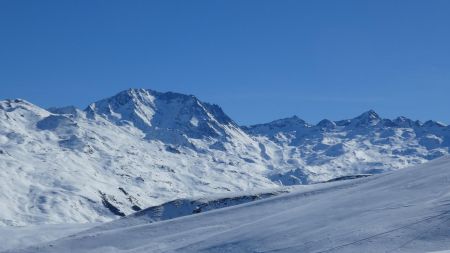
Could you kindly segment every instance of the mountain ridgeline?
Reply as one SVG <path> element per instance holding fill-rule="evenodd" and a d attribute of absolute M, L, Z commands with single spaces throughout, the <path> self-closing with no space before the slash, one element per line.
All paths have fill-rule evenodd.
<path fill-rule="evenodd" d="M 321 182 L 352 175 L 373 174 L 394 170 L 425 162 L 449 153 L 450 141 L 450 126 L 434 121 L 421 122 L 402 117 L 394 119 L 383 119 L 374 111 L 366 112 L 356 118 L 338 121 L 324 120 L 315 125 L 307 123 L 296 116 L 253 126 L 239 126 L 216 105 L 203 102 L 193 96 L 170 92 L 163 93 L 145 89 L 129 89 L 109 98 L 92 103 L 85 110 L 69 107 L 44 109 L 20 99 L 0 101 L 0 191 L 0 224 L 19 225 L 47 223 L 104 221 L 152 206 L 160 205 L 170 200 L 205 196 L 209 194 L 275 188 L 281 185 L 307 184 Z"/>

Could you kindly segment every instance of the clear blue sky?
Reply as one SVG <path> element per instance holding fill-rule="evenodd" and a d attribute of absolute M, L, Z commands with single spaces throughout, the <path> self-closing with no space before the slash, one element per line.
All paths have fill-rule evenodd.
<path fill-rule="evenodd" d="M 241 124 L 260 123 L 295 114 L 313 123 L 323 118 L 338 119 L 352 117 L 369 109 L 374 109 L 386 118 L 402 115 L 421 120 L 434 119 L 450 124 L 450 0 L 374 0 L 334 1 L 315 0 L 249 1 L 242 0 L 142 1 L 80 1 L 43 1 L 0 0 L 0 99 L 21 97 L 43 107 L 73 105 L 83 108 L 89 103 L 114 94 L 126 88 L 137 87 L 194 94 L 203 100 L 221 105 L 225 112 Z"/>

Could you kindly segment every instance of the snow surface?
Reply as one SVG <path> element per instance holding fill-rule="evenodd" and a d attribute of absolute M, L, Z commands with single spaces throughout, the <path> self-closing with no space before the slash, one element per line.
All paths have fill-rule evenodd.
<path fill-rule="evenodd" d="M 85 230 L 98 225 L 97 223 L 90 223 L 86 224 L 68 224 L 46 225 L 33 226 L 19 227 L 8 226 L 0 227 L 0 253 L 7 250 L 23 248 L 40 243 L 51 241 Z"/>
<path fill-rule="evenodd" d="M 20 227 L 8 226 L 0 227 L 0 252 L 8 250 L 24 248 L 65 237 L 78 232 L 89 229 L 89 232 L 100 231 L 116 227 L 145 224 L 194 214 L 250 202 L 287 193 L 293 190 L 295 187 L 280 187 L 280 188 L 258 192 L 246 192 L 245 195 L 233 194 L 221 194 L 195 199 L 180 199 L 168 202 L 158 206 L 154 206 L 137 212 L 121 219 L 101 224 L 97 223 L 69 224 L 35 225 Z"/>
<path fill-rule="evenodd" d="M 139 225 L 177 218 L 190 215 L 242 204 L 288 193 L 296 188 L 301 186 L 293 186 L 289 187 L 282 187 L 275 189 L 267 190 L 260 192 L 251 192 L 228 194 L 221 194 L 195 199 L 179 199 L 167 202 L 161 205 L 150 207 L 114 221 L 105 223 L 94 228 L 89 231 L 95 231 L 124 226 Z"/>
<path fill-rule="evenodd" d="M 372 110 L 353 119 L 333 122 L 326 119 L 313 126 L 296 117 L 250 127 L 240 127 L 221 110 L 219 106 L 200 101 L 194 96 L 169 92 L 163 93 L 145 89 L 130 89 L 111 97 L 91 104 L 84 110 L 70 107 L 43 109 L 26 101 L 18 99 L 0 101 L 0 225 L 11 225 L 15 226 L 60 223 L 100 222 L 109 221 L 148 207 L 157 206 L 172 200 L 185 198 L 194 199 L 221 193 L 241 193 L 271 189 L 283 185 L 306 184 L 326 181 L 335 178 L 363 174 L 376 174 L 422 163 L 449 153 L 450 139 L 450 127 L 434 121 L 422 123 L 401 117 L 394 120 L 382 119 Z"/>
<path fill-rule="evenodd" d="M 38 253 L 51 252 L 135 252 L 315 252 L 423 252 L 444 251 L 450 249 L 450 157 L 445 157 L 418 166 L 374 176 L 345 181 L 303 186 L 291 193 L 249 203 L 160 222 L 112 226 L 103 229 L 81 232 L 62 239 L 26 249 L 8 252 L 34 252 Z"/>

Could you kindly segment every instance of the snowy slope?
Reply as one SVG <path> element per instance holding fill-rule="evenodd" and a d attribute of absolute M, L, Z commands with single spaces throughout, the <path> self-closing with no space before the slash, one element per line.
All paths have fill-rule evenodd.
<path fill-rule="evenodd" d="M 296 188 L 292 187 L 279 187 L 275 189 L 269 189 L 262 191 L 252 191 L 243 193 L 225 194 L 217 194 L 196 199 L 178 199 L 142 210 L 112 222 L 100 223 L 67 224 L 39 225 L 34 225 L 21 227 L 13 226 L 6 226 L 0 227 L 0 252 L 8 250 L 24 248 L 65 237 L 88 229 L 90 233 L 123 226 L 138 225 L 176 218 L 180 217 L 227 207 L 250 202 L 287 193 Z"/>
<path fill-rule="evenodd" d="M 229 194 L 221 194 L 204 197 L 197 199 L 179 199 L 167 202 L 157 206 L 153 206 L 137 212 L 120 219 L 110 222 L 105 223 L 94 228 L 90 232 L 95 231 L 99 231 L 123 226 L 138 225 L 173 219 L 194 214 L 200 213 L 251 202 L 288 193 L 296 188 L 292 187 L 280 187 L 276 189 L 268 189 L 264 191 L 249 192 Z"/>
<path fill-rule="evenodd" d="M 168 252 L 339 252 L 426 252 L 446 250 L 450 249 L 450 233 L 448 229 L 450 225 L 450 157 L 445 157 L 422 165 L 384 174 L 353 180 L 304 186 L 289 194 L 236 206 L 150 224 L 128 225 L 123 224 L 92 232 L 83 232 L 39 246 L 13 252 Z"/>
<path fill-rule="evenodd" d="M 43 109 L 26 101 L 18 99 L 0 101 L 0 225 L 18 225 L 60 223 L 97 222 L 108 221 L 153 206 L 157 206 L 172 200 L 185 198 L 194 199 L 216 194 L 256 191 L 277 187 L 281 185 L 304 184 L 326 181 L 334 178 L 358 174 L 370 174 L 402 168 L 412 164 L 418 164 L 446 154 L 450 145 L 450 127 L 431 121 L 423 124 L 401 117 L 392 121 L 380 118 L 372 111 L 354 119 L 336 122 L 324 120 L 317 125 L 311 125 L 295 117 L 251 127 L 240 127 L 217 106 L 203 102 L 193 96 L 169 92 L 163 93 L 145 89 L 129 89 L 109 98 L 91 104 L 84 111 L 71 107 Z"/>
<path fill-rule="evenodd" d="M 51 241 L 68 236 L 75 233 L 94 227 L 98 225 L 97 223 L 86 223 L 82 224 L 59 224 L 32 226 L 21 227 L 7 226 L 0 227 L 0 252 L 8 250 L 24 248 L 37 244 Z"/>

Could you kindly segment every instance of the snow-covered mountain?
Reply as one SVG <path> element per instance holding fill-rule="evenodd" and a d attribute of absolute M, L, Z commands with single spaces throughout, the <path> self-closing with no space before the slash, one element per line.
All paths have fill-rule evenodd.
<path fill-rule="evenodd" d="M 449 227 L 450 223 L 450 183 L 450 157 L 445 157 L 425 164 L 380 175 L 351 180 L 297 187 L 290 193 L 253 202 L 165 221 L 149 223 L 144 220 L 136 222 L 134 217 L 109 223 L 56 240 L 20 250 L 7 251 L 13 253 L 47 253 L 72 252 L 77 253 L 100 252 L 151 252 L 155 253 L 226 252 L 281 252 L 285 253 L 308 252 L 365 252 L 369 253 L 390 252 L 418 253 L 427 252 L 442 252 L 450 249 Z"/>
<path fill-rule="evenodd" d="M 291 172 L 294 177 L 291 184 L 320 181 L 326 175 L 330 177 L 341 175 L 348 175 L 360 173 L 376 174 L 382 172 L 397 169 L 431 160 L 449 153 L 450 141 L 450 127 L 435 121 L 428 121 L 423 123 L 403 117 L 399 117 L 393 120 L 383 119 L 375 112 L 371 110 L 349 120 L 333 121 L 325 119 L 315 125 L 309 124 L 295 116 L 290 118 L 277 120 L 269 123 L 256 125 L 244 128 L 247 133 L 255 138 L 261 145 L 277 151 L 278 163 L 283 164 L 285 168 L 290 164 L 295 168 L 300 168 Z M 284 184 L 289 184 L 284 174 L 280 175 Z"/>
<path fill-rule="evenodd" d="M 141 130 L 145 135 L 145 139 L 154 140 L 159 140 L 165 143 L 179 145 L 192 145 L 188 139 L 215 138 L 223 142 L 228 138 L 234 135 L 242 135 L 241 131 L 237 125 L 225 114 L 219 106 L 200 102 L 195 96 L 169 92 L 165 93 L 160 93 L 155 91 L 142 89 L 131 89 L 120 93 L 113 97 L 93 103 L 86 108 L 87 117 L 95 120 L 98 117 L 106 118 L 118 125 L 125 125 L 129 124 Z"/>
<path fill-rule="evenodd" d="M 311 125 L 296 117 L 248 127 L 240 127 L 217 106 L 202 102 L 193 96 L 169 92 L 162 93 L 146 89 L 129 89 L 112 97 L 91 104 L 84 111 L 71 107 L 44 109 L 23 100 L 17 99 L 0 101 L 0 224 L 15 225 L 50 223 L 106 221 L 152 206 L 156 206 L 175 199 L 188 198 L 199 198 L 212 194 L 276 188 L 281 185 L 304 184 L 327 181 L 334 178 L 358 174 L 370 174 L 388 171 L 427 161 L 449 153 L 450 141 L 450 127 L 434 121 L 422 123 L 401 117 L 394 120 L 381 119 L 375 112 L 370 111 L 356 118 L 336 122 L 325 120 L 316 125 Z"/>

